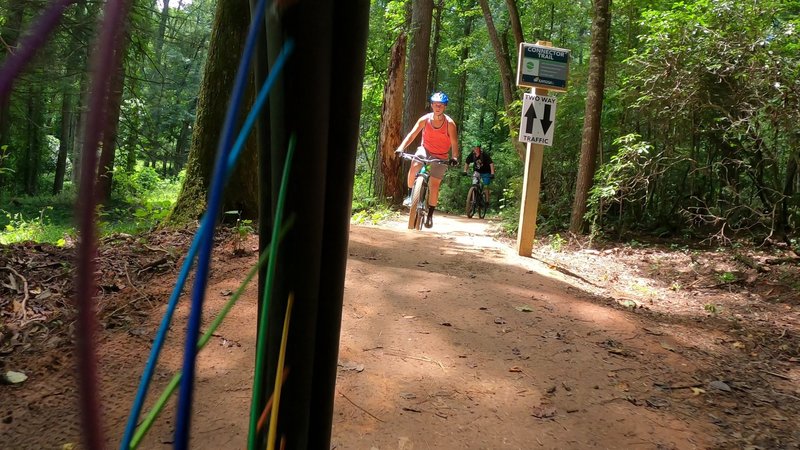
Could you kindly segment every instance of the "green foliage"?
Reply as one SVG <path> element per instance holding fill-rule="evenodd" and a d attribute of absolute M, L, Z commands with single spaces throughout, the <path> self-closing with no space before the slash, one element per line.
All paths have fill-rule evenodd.
<path fill-rule="evenodd" d="M 242 219 L 240 211 L 233 210 L 223 213 L 227 216 L 236 216 L 235 222 L 232 228 L 233 232 L 233 252 L 236 254 L 240 254 L 245 252 L 245 244 L 248 237 L 249 236 L 256 231 L 253 225 L 253 221 L 249 219 Z"/>
<path fill-rule="evenodd" d="M 510 180 L 506 188 L 502 189 L 502 196 L 499 201 L 500 215 L 502 219 L 501 225 L 503 230 L 507 235 L 516 236 L 519 226 L 520 204 L 522 189 L 522 184 L 523 180 L 521 176 L 516 176 Z"/>
<path fill-rule="evenodd" d="M 718 276 L 719 280 L 723 283 L 731 283 L 737 281 L 737 277 L 734 273 L 730 272 L 725 272 L 718 274 Z"/>
<path fill-rule="evenodd" d="M 551 236 L 549 242 L 550 247 L 556 252 L 560 252 L 563 248 L 567 241 L 557 233 Z"/>
<path fill-rule="evenodd" d="M 372 173 L 370 169 L 366 168 L 355 174 L 353 194 L 352 212 L 355 213 L 371 208 L 383 202 L 373 196 L 372 179 Z"/>
<path fill-rule="evenodd" d="M 373 207 L 360 210 L 354 213 L 351 219 L 352 222 L 358 224 L 370 224 L 375 225 L 385 221 L 397 215 L 397 212 L 392 210 L 384 205 L 377 205 Z"/>
<path fill-rule="evenodd" d="M 730 244 L 736 233 L 795 238 L 800 219 L 800 196 L 790 168 L 800 146 L 800 38 L 797 2 L 712 0 L 670 1 L 619 0 L 614 3 L 598 165 L 587 215 L 596 234 L 646 232 L 662 235 L 692 230 Z M 180 184 L 179 174 L 186 161 L 215 2 L 195 0 L 170 9 L 166 18 L 150 1 L 133 0 L 131 41 L 125 56 L 126 77 L 117 140 L 113 200 L 103 213 L 109 230 L 126 225 L 139 231 L 160 220 Z M 71 228 L 55 198 L 19 195 L 52 192 L 62 123 L 73 124 L 65 130 L 70 143 L 78 140 L 77 115 L 61 118 L 62 100 L 76 114 L 81 93 L 86 92 L 88 61 L 102 2 L 81 2 L 68 9 L 62 25 L 13 89 L 8 115 L 10 128 L 0 144 L 0 205 L 12 212 L 19 223 Z M 457 121 L 463 156 L 477 138 L 496 161 L 497 176 L 492 186 L 493 203 L 509 235 L 517 232 L 523 165 L 510 139 L 507 122 L 518 120 L 522 90 L 516 90 L 508 117 L 499 85 L 499 71 L 480 8 L 474 1 L 444 0 L 434 85 L 452 97 L 447 113 Z M 547 235 L 563 230 L 569 222 L 582 137 L 590 43 L 591 1 L 571 2 L 517 2 L 525 40 L 545 39 L 572 51 L 568 92 L 558 94 L 558 115 L 553 146 L 545 148 L 538 231 Z M 372 0 L 352 212 L 367 221 L 382 210 L 385 199 L 376 198 L 372 188 L 390 48 L 406 25 L 409 0 Z M 12 39 L 41 13 L 47 2 L 0 1 L 0 31 L 5 39 Z M 448 175 L 440 194 L 440 210 L 461 213 L 469 181 Z M 504 2 L 488 2 L 502 35 L 509 13 Z M 76 149 L 68 149 L 65 193 L 69 195 Z M 513 69 L 517 63 L 513 33 L 503 33 Z M 38 213 L 47 205 L 50 224 L 40 224 Z M 13 39 L 0 46 L 0 58 L 15 46 Z M 22 24 L 9 23 L 22 7 Z M 22 204 L 7 208 L 13 199 Z"/>
<path fill-rule="evenodd" d="M 653 207 L 672 213 L 679 212 L 696 224 L 713 231 L 724 242 L 737 233 L 752 233 L 765 236 L 797 220 L 799 199 L 780 195 L 787 181 L 781 177 L 788 160 L 795 157 L 797 145 L 796 125 L 800 119 L 800 88 L 796 81 L 800 75 L 800 54 L 796 50 L 800 40 L 796 30 L 798 22 L 796 8 L 783 1 L 745 2 L 698 0 L 677 3 L 661 8 L 657 4 L 641 12 L 639 46 L 633 48 L 620 73 L 625 97 L 634 107 L 630 112 L 640 129 L 645 124 L 648 134 L 643 137 L 670 157 L 682 157 L 689 164 L 671 167 L 649 181 L 659 187 L 647 197 Z"/>
<path fill-rule="evenodd" d="M 54 209 L 52 206 L 46 206 L 39 211 L 38 215 L 25 217 L 27 216 L 21 212 L 10 212 L 0 209 L 0 213 L 5 217 L 3 229 L 0 232 L 0 244 L 5 245 L 16 242 L 32 241 L 53 243 L 54 244 L 63 246 L 65 241 L 64 236 L 64 229 L 61 227 L 53 226 L 51 221 L 47 214 Z"/>
<path fill-rule="evenodd" d="M 611 157 L 609 162 L 602 166 L 595 174 L 595 180 L 589 196 L 586 218 L 592 225 L 593 230 L 597 230 L 603 217 L 613 207 L 621 221 L 626 215 L 630 216 L 626 209 L 627 204 L 640 205 L 647 200 L 649 182 L 651 169 L 657 163 L 658 155 L 652 155 L 653 147 L 649 143 L 640 141 L 641 136 L 631 134 L 619 138 L 613 143 L 619 146 L 619 150 Z M 630 217 L 634 219 L 642 217 Z"/>
<path fill-rule="evenodd" d="M 152 177 L 153 171 L 144 169 L 128 176 L 121 176 L 122 184 L 111 203 L 104 208 L 98 208 L 98 229 L 101 236 L 113 233 L 122 233 L 135 234 L 151 229 L 163 220 L 168 214 L 177 196 L 183 176 L 172 179 L 162 179 L 158 176 Z M 66 192 L 56 196 L 31 196 L 14 199 L 9 210 L 0 210 L 0 244 L 8 244 L 25 241 L 45 242 L 63 246 L 67 242 L 74 242 L 76 233 L 73 215 L 76 200 L 74 192 Z M 138 187 L 130 180 L 139 180 L 144 185 L 150 186 L 149 191 Z"/>
<path fill-rule="evenodd" d="M 119 198 L 126 200 L 135 200 L 152 191 L 158 187 L 161 181 L 160 177 L 156 170 L 151 167 L 143 167 L 136 171 L 131 173 L 125 171 L 118 168 L 115 171 L 113 178 L 113 194 Z"/>

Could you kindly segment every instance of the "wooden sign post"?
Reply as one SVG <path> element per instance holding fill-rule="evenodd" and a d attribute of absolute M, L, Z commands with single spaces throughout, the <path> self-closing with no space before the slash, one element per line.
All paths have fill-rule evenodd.
<path fill-rule="evenodd" d="M 524 177 L 517 243 L 517 250 L 519 255 L 528 257 L 532 256 L 532 249 L 535 236 L 539 200 L 544 148 L 543 144 L 533 144 L 528 142 L 526 146 L 526 153 L 524 173 Z M 531 93 L 535 95 L 547 95 L 548 91 L 543 89 L 531 88 Z"/>
<path fill-rule="evenodd" d="M 526 94 L 522 113 L 519 140 L 527 143 L 522 197 L 517 244 L 517 251 L 520 256 L 531 256 L 535 236 L 543 161 L 544 145 L 551 145 L 555 121 L 556 101 L 554 97 L 548 97 L 549 90 L 565 92 L 568 73 L 569 50 L 553 48 L 550 41 L 538 41 L 535 45 L 521 43 L 519 50 L 517 76 L 517 85 L 531 88 L 531 95 Z"/>

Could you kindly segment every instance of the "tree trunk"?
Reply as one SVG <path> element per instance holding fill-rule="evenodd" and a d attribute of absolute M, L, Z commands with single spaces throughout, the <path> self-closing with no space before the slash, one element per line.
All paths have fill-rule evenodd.
<path fill-rule="evenodd" d="M 786 174 L 780 208 L 776 225 L 776 228 L 783 233 L 787 233 L 789 230 L 788 220 L 789 216 L 789 203 L 795 193 L 794 187 L 795 183 L 795 178 L 800 178 L 798 175 L 798 161 L 800 161 L 800 152 L 797 152 L 797 154 L 789 157 L 787 164 Z"/>
<path fill-rule="evenodd" d="M 200 218 L 206 208 L 207 196 L 220 139 L 220 124 L 224 124 L 228 101 L 235 79 L 237 66 L 246 40 L 250 17 L 249 0 L 232 0 L 217 3 L 209 48 L 197 105 L 197 111 L 186 170 L 186 179 L 168 221 L 177 224 L 189 222 Z M 245 218 L 256 218 L 258 213 L 258 188 L 257 171 L 258 167 L 255 140 L 251 135 L 227 186 L 223 203 L 223 210 L 240 210 Z M 252 96 L 252 90 L 242 103 L 242 110 L 247 112 Z"/>
<path fill-rule="evenodd" d="M 159 25 L 155 43 L 155 63 L 160 69 L 162 61 L 162 54 L 167 22 L 169 17 L 169 1 L 163 1 L 162 10 L 159 19 Z"/>
<path fill-rule="evenodd" d="M 405 63 L 405 55 L 407 40 L 405 33 L 401 33 L 392 47 L 391 52 L 387 83 L 384 90 L 380 129 L 380 139 L 375 170 L 375 189 L 376 197 L 382 199 L 390 197 L 392 204 L 399 204 L 405 195 L 406 185 L 402 171 L 402 160 L 396 157 L 394 152 L 402 140 L 400 125 L 402 121 L 403 107 L 403 91 Z"/>
<path fill-rule="evenodd" d="M 456 118 L 456 123 L 461 124 L 459 130 L 463 130 L 463 124 L 465 119 L 466 107 L 467 79 L 467 71 L 460 71 L 458 82 L 458 100 Z M 473 18 L 470 16 L 465 19 L 464 31 L 464 35 L 465 40 L 471 35 L 472 31 Z M 460 59 L 461 64 L 464 65 L 469 57 L 469 46 L 464 45 L 461 52 Z"/>
<path fill-rule="evenodd" d="M 595 0 L 595 12 L 592 27 L 592 36 L 587 97 L 581 145 L 581 154 L 577 178 L 575 195 L 570 223 L 570 231 L 577 234 L 582 233 L 584 229 L 588 193 L 591 188 L 595 171 L 597 158 L 604 90 L 605 70 L 611 18 L 610 7 L 611 0 Z"/>
<path fill-rule="evenodd" d="M 177 175 L 183 168 L 186 161 L 186 147 L 189 140 L 191 129 L 191 121 L 185 120 L 182 124 L 179 135 L 176 141 L 173 164 L 173 175 Z"/>
<path fill-rule="evenodd" d="M 43 101 L 41 89 L 37 87 L 33 87 L 31 91 L 27 93 L 28 97 L 27 112 L 27 135 L 26 140 L 28 144 L 22 159 L 18 165 L 18 173 L 24 184 L 24 192 L 28 195 L 36 195 L 38 192 L 38 181 L 40 170 L 42 149 L 43 145 L 43 135 L 42 128 L 44 120 Z"/>
<path fill-rule="evenodd" d="M 403 133 L 407 133 L 424 113 L 426 109 L 426 104 L 430 93 L 426 91 L 430 48 L 431 28 L 433 5 L 433 0 L 413 0 L 408 60 L 407 67 L 403 124 Z"/>
<path fill-rule="evenodd" d="M 71 153 L 73 141 L 72 131 L 73 114 L 72 116 L 73 102 L 73 95 L 71 91 L 71 86 L 66 86 L 62 95 L 62 99 L 59 148 L 56 163 L 54 181 L 52 193 L 56 195 L 62 191 L 66 172 L 66 163 L 68 155 Z"/>
<path fill-rule="evenodd" d="M 118 135 L 119 121 L 124 87 L 125 71 L 124 62 L 129 40 L 129 20 L 124 20 L 123 29 L 119 30 L 122 42 L 114 56 L 112 78 L 109 82 L 108 97 L 105 124 L 102 138 L 101 151 L 98 167 L 98 174 L 97 195 L 99 204 L 107 204 L 111 197 L 114 163 L 116 151 L 116 140 Z M 127 0 L 126 11 L 130 8 L 132 0 Z"/>
<path fill-rule="evenodd" d="M 490 37 L 497 61 L 501 78 L 501 84 L 506 115 L 509 120 L 509 129 L 513 144 L 521 160 L 525 160 L 525 150 L 523 145 L 518 140 L 518 130 L 519 118 L 514 115 L 510 105 L 514 102 L 514 81 L 511 70 L 509 56 L 504 50 L 503 44 L 498 36 L 487 0 L 480 0 L 480 4 L 487 27 L 487 31 Z"/>
<path fill-rule="evenodd" d="M 16 47 L 23 21 L 25 9 L 27 2 L 16 0 L 11 0 L 6 8 L 7 17 L 5 22 L 0 31 L 0 38 L 2 38 L 2 45 L 0 45 L 0 56 L 4 58 L 10 51 Z M 9 146 L 11 138 L 10 133 L 11 115 L 10 103 L 11 91 L 8 95 L 0 98 L 0 149 L 3 146 Z M 6 158 L 1 155 L 8 155 L 14 152 L 7 148 L 3 151 L 0 151 L 0 174 L 2 174 Z M 0 193 L 4 188 L 2 181 L 5 179 L 0 175 Z"/>
<path fill-rule="evenodd" d="M 514 35 L 516 47 L 515 48 L 515 52 L 519 50 L 520 44 L 524 42 L 524 37 L 521 24 L 517 5 L 515 0 L 505 0 L 509 14 L 509 18 Z"/>
<path fill-rule="evenodd" d="M 439 90 L 438 87 L 438 50 L 441 38 L 441 24 L 442 11 L 444 8 L 444 0 L 438 0 L 438 1 L 435 7 L 435 14 L 433 24 L 433 38 L 430 52 L 430 63 L 429 67 L 427 92 L 432 93 Z"/>
<path fill-rule="evenodd" d="M 79 101 L 76 110 L 76 115 L 74 123 L 74 138 L 72 160 L 72 171 L 71 178 L 73 185 L 77 187 L 80 179 L 82 154 L 84 146 L 84 130 L 87 117 L 87 105 L 86 105 L 88 89 L 88 79 L 86 71 L 82 71 L 79 78 Z"/>

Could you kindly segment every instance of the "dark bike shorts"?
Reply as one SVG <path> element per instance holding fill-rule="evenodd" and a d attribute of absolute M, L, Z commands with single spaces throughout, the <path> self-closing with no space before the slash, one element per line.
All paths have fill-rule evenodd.
<path fill-rule="evenodd" d="M 420 146 L 416 151 L 415 156 L 426 158 L 440 158 L 444 160 L 443 163 L 433 163 L 429 164 L 430 177 L 442 180 L 447 168 L 446 164 L 447 156 L 446 154 L 443 158 L 439 155 L 434 155 L 428 152 L 424 147 Z"/>

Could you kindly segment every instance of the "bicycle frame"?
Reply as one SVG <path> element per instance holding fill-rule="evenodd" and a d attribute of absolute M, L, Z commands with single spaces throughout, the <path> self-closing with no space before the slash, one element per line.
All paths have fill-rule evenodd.
<path fill-rule="evenodd" d="M 472 177 L 472 185 L 469 190 L 467 196 L 466 214 L 468 218 L 472 218 L 476 211 L 481 219 L 485 217 L 488 204 L 486 200 L 484 186 L 480 172 L 474 171 Z"/>
<path fill-rule="evenodd" d="M 472 182 L 472 186 L 478 187 L 477 188 L 479 193 L 482 194 L 484 193 L 484 183 L 483 183 L 481 174 L 479 172 L 475 171 L 474 173 L 473 171 Z M 486 199 L 482 196 L 481 197 L 482 199 Z"/>
<path fill-rule="evenodd" d="M 428 186 L 430 175 L 430 164 L 446 164 L 446 161 L 435 159 L 418 157 L 412 154 L 404 153 L 401 156 L 406 159 L 422 163 L 422 166 L 416 176 L 412 190 L 412 201 L 409 213 L 409 219 L 408 228 L 421 230 L 423 224 L 427 218 L 428 210 Z"/>

